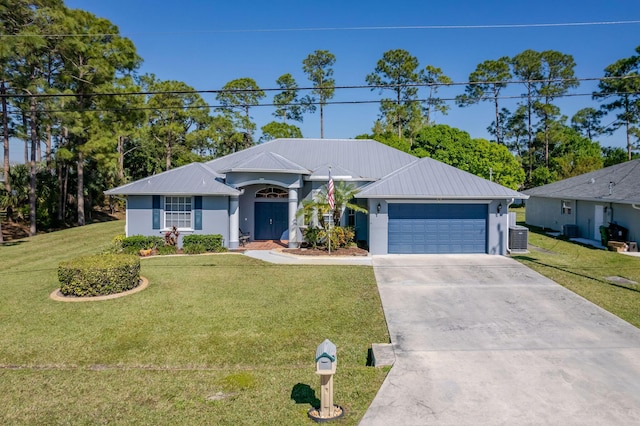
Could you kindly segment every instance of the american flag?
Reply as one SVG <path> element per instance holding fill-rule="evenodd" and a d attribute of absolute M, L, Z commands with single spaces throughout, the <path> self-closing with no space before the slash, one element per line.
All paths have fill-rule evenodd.
<path fill-rule="evenodd" d="M 328 191 L 327 196 L 329 205 L 331 210 L 334 210 L 335 206 L 334 185 L 334 183 L 331 174 L 331 170 L 329 170 L 329 171 Z"/>

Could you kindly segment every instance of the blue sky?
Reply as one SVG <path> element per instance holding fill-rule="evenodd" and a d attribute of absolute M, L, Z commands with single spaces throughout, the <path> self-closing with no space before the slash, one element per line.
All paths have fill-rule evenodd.
<path fill-rule="evenodd" d="M 605 67 L 619 59 L 631 56 L 640 42 L 640 24 L 598 25 L 516 28 L 407 29 L 349 30 L 343 28 L 427 26 L 465 26 L 623 21 L 640 20 L 640 2 L 636 0 L 603 0 L 475 1 L 378 1 L 243 1 L 184 0 L 180 2 L 161 0 L 66 0 L 67 7 L 83 9 L 110 20 L 119 27 L 121 34 L 132 39 L 144 61 L 140 73 L 155 73 L 162 80 L 181 80 L 198 90 L 220 89 L 229 80 L 251 76 L 263 89 L 276 87 L 275 80 L 284 73 L 290 72 L 301 86 L 309 86 L 300 64 L 308 54 L 318 49 L 327 49 L 336 55 L 335 75 L 336 85 L 365 85 L 365 79 L 386 50 L 403 48 L 418 58 L 421 66 L 431 65 L 439 67 L 456 82 L 466 81 L 470 73 L 484 60 L 516 55 L 526 49 L 543 50 L 553 49 L 573 55 L 577 64 L 576 75 L 583 78 L 602 76 Z M 359 105 L 328 105 L 325 111 L 325 138 L 347 138 L 369 132 L 378 114 L 378 106 L 374 104 Z M 466 130 L 474 137 L 489 137 L 485 129 L 493 119 L 493 106 L 488 102 L 462 109 L 452 102 L 448 116 L 436 115 L 436 121 Z M 557 103 L 568 117 L 582 107 L 599 105 L 588 96 L 559 99 Z M 353 101 L 379 98 L 379 94 L 368 89 L 337 90 L 334 101 Z M 319 137 L 319 114 L 306 115 L 301 127 L 305 137 Z M 271 107 L 253 108 L 252 116 L 259 127 L 273 120 Z M 440 97 L 451 98 L 463 92 L 463 86 L 440 89 Z M 614 137 L 601 139 L 603 145 L 624 146 L 624 136 L 619 134 Z M 584 82 L 575 92 L 589 94 L 595 87 Z M 523 87 L 513 86 L 504 93 L 516 95 L 523 92 Z M 501 105 L 513 110 L 517 100 L 508 100 Z M 335 28 L 331 30 L 297 30 L 312 28 Z M 216 104 L 214 97 L 204 97 L 211 104 Z M 272 93 L 264 101 L 270 103 Z"/>

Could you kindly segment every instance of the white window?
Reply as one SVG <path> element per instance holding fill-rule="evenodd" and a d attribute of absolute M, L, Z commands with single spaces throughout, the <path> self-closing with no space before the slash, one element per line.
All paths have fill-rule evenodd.
<path fill-rule="evenodd" d="M 192 197 L 167 196 L 165 199 L 165 228 L 170 228 L 174 226 L 180 229 L 188 229 L 192 228 Z"/>
<path fill-rule="evenodd" d="M 571 215 L 572 213 L 572 201 L 566 200 L 562 200 L 562 214 L 565 215 Z"/>
<path fill-rule="evenodd" d="M 288 191 L 280 188 L 268 187 L 257 191 L 255 195 L 256 198 L 288 198 Z"/>

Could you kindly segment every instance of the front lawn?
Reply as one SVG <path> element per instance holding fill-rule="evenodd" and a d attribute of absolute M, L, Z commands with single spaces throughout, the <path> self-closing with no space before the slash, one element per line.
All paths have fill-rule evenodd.
<path fill-rule="evenodd" d="M 530 227 L 529 238 L 530 249 L 528 254 L 512 255 L 513 258 L 632 324 L 640 328 L 640 285 L 626 282 L 619 279 L 640 283 L 640 258 L 584 246 L 564 239 L 551 237 L 535 227 Z M 525 220 L 524 209 L 516 209 L 518 223 Z M 611 277 L 619 277 L 613 281 Z"/>
<path fill-rule="evenodd" d="M 319 399 L 319 377 L 315 375 L 313 359 L 317 345 L 329 337 L 338 347 L 338 369 L 335 379 L 335 402 L 345 407 L 348 415 L 339 424 L 357 424 L 384 380 L 387 371 L 366 366 L 368 349 L 373 342 L 388 342 L 388 335 L 371 267 L 271 265 L 236 254 L 149 258 L 142 261 L 142 274 L 150 280 L 149 288 L 132 296 L 100 302 L 68 303 L 51 301 L 48 296 L 57 286 L 57 264 L 63 259 L 103 251 L 122 228 L 123 222 L 109 222 L 42 235 L 0 248 L 1 263 L 0 304 L 0 424 L 310 424 L 305 412 Z"/>

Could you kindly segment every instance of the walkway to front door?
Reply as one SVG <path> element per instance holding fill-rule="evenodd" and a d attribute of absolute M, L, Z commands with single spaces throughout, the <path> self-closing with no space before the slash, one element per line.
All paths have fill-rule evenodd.
<path fill-rule="evenodd" d="M 258 241 L 251 241 L 247 243 L 242 248 L 246 250 L 270 250 L 286 248 L 288 247 L 288 241 L 270 240 L 262 240 Z"/>

